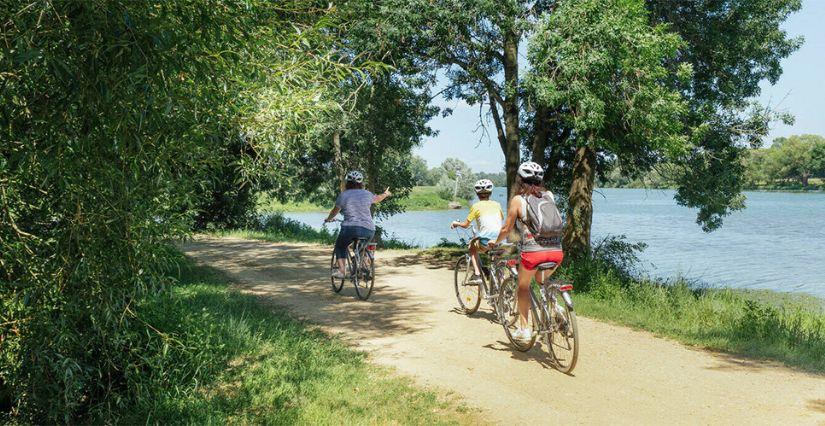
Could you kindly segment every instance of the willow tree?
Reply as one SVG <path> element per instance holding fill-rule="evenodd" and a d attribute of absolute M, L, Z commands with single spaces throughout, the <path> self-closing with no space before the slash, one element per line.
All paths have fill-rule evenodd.
<path fill-rule="evenodd" d="M 168 241 L 187 234 L 201 199 L 201 190 L 227 160 L 223 144 L 241 134 L 255 135 L 255 145 L 277 151 L 279 139 L 264 136 L 288 134 L 291 124 L 318 109 L 314 101 L 349 68 L 323 50 L 331 13 L 313 1 L 292 0 L 287 7 L 264 0 L 196 2 L 120 1 L 41 2 L 10 0 L 0 8 L 0 280 L 0 409 L 16 423 L 77 423 L 90 414 L 109 419 L 137 398 L 145 398 L 146 381 L 180 349 L 179 343 L 142 322 L 141 299 L 164 286 L 176 257 Z"/>
<path fill-rule="evenodd" d="M 668 32 L 664 25 L 651 26 L 643 0 L 584 0 L 575 2 L 561 2 L 554 12 L 542 20 L 529 44 L 529 58 L 534 67 L 529 78 L 529 86 L 539 104 L 557 112 L 555 119 L 570 129 L 575 150 L 564 241 L 565 250 L 575 259 L 589 254 L 592 217 L 592 198 L 598 157 L 613 157 L 635 159 L 640 157 L 675 158 L 683 154 L 690 146 L 681 119 L 687 108 L 681 94 L 669 85 L 667 81 L 690 78 L 690 67 L 682 67 L 675 74 L 664 64 L 675 57 L 683 42 L 679 36 Z"/>

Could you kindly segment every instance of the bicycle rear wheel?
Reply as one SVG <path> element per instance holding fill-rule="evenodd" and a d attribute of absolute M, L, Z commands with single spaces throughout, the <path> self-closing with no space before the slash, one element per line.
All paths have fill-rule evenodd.
<path fill-rule="evenodd" d="M 340 292 L 343 287 L 345 279 L 343 278 L 339 280 L 331 276 L 330 277 L 332 290 L 337 293 Z M 331 262 L 331 268 L 330 273 L 338 268 L 337 261 L 337 257 L 333 251 Z"/>
<path fill-rule="evenodd" d="M 472 267 L 466 255 L 462 255 L 457 261 L 454 267 L 454 283 L 455 291 L 459 306 L 462 312 L 468 315 L 475 313 L 479 307 L 481 299 L 481 287 L 477 284 L 470 284 L 468 282 L 472 275 Z"/>
<path fill-rule="evenodd" d="M 356 261 L 359 263 L 354 275 L 354 282 L 357 296 L 362 300 L 368 300 L 374 285 L 374 269 L 375 271 L 374 259 L 365 251 L 356 257 Z"/>
<path fill-rule="evenodd" d="M 550 301 L 548 308 L 551 317 L 550 322 L 552 332 L 547 334 L 545 340 L 548 346 L 549 350 L 555 361 L 555 366 L 558 371 L 568 374 L 575 368 L 577 361 L 579 350 L 579 336 L 577 326 L 577 319 L 573 308 L 568 306 L 561 298 L 561 294 L 557 292 L 556 302 Z"/>
<path fill-rule="evenodd" d="M 514 339 L 513 335 L 519 323 L 518 318 L 519 316 L 517 299 L 518 291 L 518 284 L 516 280 L 509 278 L 502 282 L 497 301 L 500 318 L 500 322 L 510 343 L 519 351 L 525 352 L 531 349 L 535 343 L 536 339 L 536 333 L 539 329 L 535 308 L 531 305 L 528 322 L 533 332 L 529 340 Z"/>

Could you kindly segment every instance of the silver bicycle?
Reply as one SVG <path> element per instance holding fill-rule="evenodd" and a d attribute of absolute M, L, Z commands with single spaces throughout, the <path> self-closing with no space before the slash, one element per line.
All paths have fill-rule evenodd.
<path fill-rule="evenodd" d="M 517 280 L 504 282 L 501 289 L 501 295 L 514 295 L 515 304 L 510 304 L 508 297 L 500 297 L 498 301 L 502 306 L 497 310 L 505 316 L 501 323 L 510 342 L 517 350 L 525 352 L 531 349 L 538 338 L 545 345 L 554 362 L 555 368 L 561 372 L 568 374 L 572 372 L 576 365 L 579 351 L 579 336 L 571 292 L 573 288 L 572 284 L 550 278 L 558 265 L 552 261 L 537 266 L 537 273 L 544 272 L 545 278 L 541 284 L 531 283 L 529 320 L 533 333 L 528 341 L 520 340 L 513 337 L 518 318 L 517 299 L 518 285 Z"/>

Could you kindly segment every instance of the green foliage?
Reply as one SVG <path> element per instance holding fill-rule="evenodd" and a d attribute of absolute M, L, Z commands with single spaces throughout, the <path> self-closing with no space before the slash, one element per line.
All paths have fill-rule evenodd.
<path fill-rule="evenodd" d="M 687 109 L 680 94 L 664 84 L 669 80 L 690 78 L 690 67 L 680 68 L 677 73 L 671 73 L 663 64 L 674 58 L 682 43 L 678 35 L 667 32 L 664 26 L 649 27 L 647 13 L 642 0 L 589 0 L 576 2 L 562 2 L 551 15 L 544 17 L 530 43 L 529 56 L 534 67 L 528 83 L 536 99 L 553 109 L 564 109 L 558 117 L 580 135 L 579 145 L 589 145 L 630 164 L 638 163 L 639 157 L 676 157 L 687 150 L 687 140 L 683 133 L 680 119 Z"/>
<path fill-rule="evenodd" d="M 477 172 L 475 178 L 477 180 L 483 179 L 487 179 L 491 180 L 496 187 L 506 187 L 506 174 L 503 172 L 494 173 L 486 172 Z"/>
<path fill-rule="evenodd" d="M 802 135 L 785 138 L 781 137 L 776 139 L 766 153 L 765 170 L 773 180 L 790 179 L 798 180 L 803 186 L 807 186 L 809 178 L 813 176 L 825 177 L 825 169 L 822 169 L 822 164 L 825 163 L 825 158 L 813 156 L 825 154 L 825 138 L 815 135 Z"/>
<path fill-rule="evenodd" d="M 389 186 L 394 195 L 374 207 L 379 216 L 401 212 L 400 200 L 408 195 L 414 182 L 414 164 L 411 160 L 411 150 L 421 142 L 422 138 L 433 131 L 426 124 L 438 109 L 428 105 L 429 97 L 427 90 L 419 81 L 397 75 L 375 77 L 368 83 L 349 82 L 338 94 L 342 99 L 355 93 L 352 107 L 345 112 L 335 111 L 326 114 L 308 130 L 305 136 L 275 156 L 268 177 L 273 183 L 270 193 L 281 201 L 304 200 L 323 205 L 336 197 L 340 188 L 340 179 L 335 169 L 340 166 L 343 170 L 360 170 L 364 172 L 366 189 L 380 194 Z M 331 134 L 336 130 L 340 132 L 340 165 L 336 164 L 336 154 Z"/>
<path fill-rule="evenodd" d="M 417 155 L 412 155 L 410 159 L 411 183 L 414 187 L 419 186 L 424 186 L 428 185 L 428 169 L 426 161 L 421 157 Z"/>
<path fill-rule="evenodd" d="M 12 0 L 0 7 L 0 116 L 2 120 L 0 155 L 0 332 L 0 394 L 15 395 L 10 412 L 16 421 L 43 423 L 70 422 L 92 413 L 108 418 L 139 396 L 140 383 L 152 368 L 146 361 L 164 348 L 153 343 L 156 333 L 135 314 L 135 304 L 168 283 L 166 271 L 175 266 L 176 257 L 165 242 L 187 235 L 199 207 L 208 204 L 208 194 L 227 193 L 213 178 L 227 165 L 243 165 L 244 174 L 256 172 L 249 159 L 229 154 L 227 148 L 241 135 L 255 135 L 250 141 L 261 152 L 275 152 L 310 115 L 331 106 L 324 96 L 330 85 L 353 72 L 327 49 L 332 13 L 310 1 L 293 1 L 287 9 L 266 1 L 194 3 L 131 1 L 36 2 Z"/>
<path fill-rule="evenodd" d="M 801 8 L 801 0 L 727 0 L 708 2 L 697 2 L 693 0 L 646 0 L 653 22 L 668 24 L 668 30 L 680 35 L 685 43 L 678 57 L 668 64 L 674 69 L 688 64 L 693 70 L 692 78 L 686 82 L 672 82 L 689 102 L 689 113 L 684 116 L 685 128 L 691 129 L 692 150 L 678 162 L 680 167 L 673 177 L 678 183 L 676 201 L 682 205 L 698 209 L 697 222 L 707 231 L 718 228 L 730 212 L 745 207 L 742 194 L 744 169 L 741 160 L 745 146 L 759 146 L 767 135 L 770 121 L 778 119 L 788 122 L 790 117 L 778 115 L 751 100 L 760 93 L 759 82 L 765 79 L 773 83 L 777 81 L 782 72 L 781 61 L 801 46 L 802 38 L 790 38 L 781 26 L 787 17 Z"/>
<path fill-rule="evenodd" d="M 446 158 L 439 167 L 439 173 L 440 177 L 437 186 L 438 195 L 445 200 L 463 199 L 465 200 L 472 199 L 475 195 L 475 191 L 473 185 L 475 181 L 475 176 L 471 169 L 467 164 L 460 160 L 455 158 Z"/>
<path fill-rule="evenodd" d="M 231 290 L 225 279 L 213 271 L 184 262 L 179 283 L 167 294 L 148 297 L 133 307 L 138 316 L 157 330 L 148 343 L 162 350 L 146 351 L 145 370 L 138 379 L 135 398 L 121 413 L 122 417 L 105 414 L 90 420 L 94 423 L 206 424 L 245 423 L 292 424 L 377 423 L 400 422 L 414 424 L 452 423 L 460 421 L 459 407 L 431 393 L 417 390 L 406 380 L 391 377 L 387 372 L 368 363 L 365 354 L 352 350 L 343 342 L 291 318 L 282 311 L 264 305 L 254 297 Z"/>

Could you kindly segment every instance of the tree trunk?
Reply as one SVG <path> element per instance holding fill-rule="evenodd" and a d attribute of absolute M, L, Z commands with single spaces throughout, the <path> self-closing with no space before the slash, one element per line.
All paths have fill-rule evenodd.
<path fill-rule="evenodd" d="M 594 187 L 596 160 L 595 150 L 589 146 L 582 146 L 577 149 L 573 165 L 573 177 L 569 195 L 569 203 L 563 242 L 566 257 L 572 260 L 578 260 L 588 257 L 590 250 L 590 237 L 592 221 L 592 195 Z"/>
<path fill-rule="evenodd" d="M 533 122 L 534 128 L 532 150 L 532 161 L 541 165 L 547 169 L 545 162 L 545 156 L 549 134 L 549 130 L 550 110 L 545 106 L 539 105 L 536 109 Z"/>
<path fill-rule="evenodd" d="M 504 92 L 503 112 L 506 135 L 506 146 L 504 150 L 506 174 L 509 198 L 516 194 L 514 183 L 520 161 L 519 122 L 518 85 L 518 48 L 519 36 L 514 26 L 505 32 L 503 62 L 505 87 Z"/>
<path fill-rule="evenodd" d="M 339 188 L 342 192 L 345 188 L 345 174 L 346 172 L 344 168 L 340 139 L 340 131 L 336 130 L 333 134 L 333 143 L 335 168 L 336 172 L 339 182 Z"/>
<path fill-rule="evenodd" d="M 809 181 L 810 173 L 804 172 L 801 175 L 801 183 L 803 187 L 807 188 L 809 183 Z"/>

